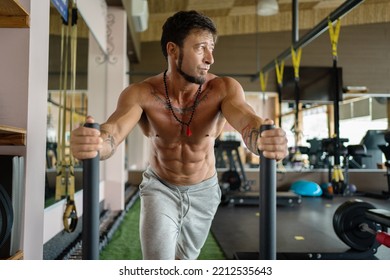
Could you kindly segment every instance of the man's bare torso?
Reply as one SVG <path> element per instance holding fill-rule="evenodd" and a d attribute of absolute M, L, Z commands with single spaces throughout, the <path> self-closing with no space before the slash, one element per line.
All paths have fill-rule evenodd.
<path fill-rule="evenodd" d="M 162 75 L 151 78 L 145 81 L 149 86 L 149 90 L 143 93 L 141 104 L 143 111 L 141 119 L 139 123 L 144 133 L 151 140 L 151 153 L 149 158 L 151 166 L 158 175 L 164 180 L 176 185 L 186 185 L 195 184 L 209 178 L 215 174 L 214 141 L 221 132 L 226 121 L 222 115 L 220 107 L 223 96 L 219 89 L 218 85 L 220 78 L 210 75 L 211 79 L 209 79 L 203 84 L 198 105 L 195 109 L 194 115 L 190 127 L 192 133 L 191 137 L 186 135 L 186 126 L 180 123 L 174 118 L 172 113 L 167 104 L 164 86 L 162 80 Z M 189 120 L 193 109 L 196 92 L 196 90 L 183 97 L 180 101 L 169 92 L 170 101 L 177 117 L 185 122 Z"/>

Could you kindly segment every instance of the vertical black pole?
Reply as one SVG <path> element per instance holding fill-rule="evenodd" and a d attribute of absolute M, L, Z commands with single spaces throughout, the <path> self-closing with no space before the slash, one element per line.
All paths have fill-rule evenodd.
<path fill-rule="evenodd" d="M 260 199 L 259 203 L 260 209 L 259 248 L 259 260 L 276 260 L 276 160 L 265 158 L 260 151 Z M 260 128 L 260 133 L 265 130 L 273 129 L 274 125 L 262 125 Z"/>
<path fill-rule="evenodd" d="M 293 0 L 292 3 L 292 42 L 294 46 L 299 40 L 299 5 L 298 0 Z"/>
<path fill-rule="evenodd" d="M 335 133 L 334 142 L 334 165 L 336 166 L 340 166 L 340 151 L 341 147 L 340 143 L 339 116 L 339 101 L 341 100 L 340 93 L 339 82 L 339 78 L 337 64 L 337 59 L 336 55 L 333 59 L 333 65 L 334 85 L 335 83 L 334 92 L 334 103 L 333 101 L 334 109 L 334 135 Z"/>
<path fill-rule="evenodd" d="M 98 154 L 95 158 L 89 159 L 83 161 L 83 212 L 82 245 L 82 260 L 99 260 L 99 228 L 100 224 L 99 217 L 99 163 L 100 159 Z M 86 123 L 85 126 L 97 129 L 101 127 L 96 123 Z"/>

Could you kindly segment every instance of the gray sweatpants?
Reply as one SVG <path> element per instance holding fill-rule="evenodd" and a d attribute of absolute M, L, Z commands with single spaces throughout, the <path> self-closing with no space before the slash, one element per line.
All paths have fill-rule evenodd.
<path fill-rule="evenodd" d="M 143 173 L 143 180 L 140 186 L 141 207 L 140 222 L 140 235 L 143 259 L 148 260 L 196 259 L 208 236 L 212 221 L 219 205 L 221 201 L 221 191 L 218 182 L 217 174 L 210 178 L 198 184 L 186 186 L 175 186 L 164 181 L 158 178 L 150 167 Z"/>

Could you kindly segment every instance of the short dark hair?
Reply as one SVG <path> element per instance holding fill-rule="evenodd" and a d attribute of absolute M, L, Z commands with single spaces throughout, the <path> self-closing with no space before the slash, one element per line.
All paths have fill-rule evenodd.
<path fill-rule="evenodd" d="M 213 21 L 208 17 L 196 11 L 192 10 L 190 11 L 180 11 L 176 13 L 172 16 L 168 18 L 162 28 L 161 45 L 162 51 L 165 58 L 167 58 L 167 53 L 166 46 L 168 42 L 172 42 L 176 44 L 182 48 L 184 40 L 190 33 L 193 29 L 197 29 L 210 31 L 213 36 L 215 41 L 217 37 L 217 30 L 215 25 Z"/>

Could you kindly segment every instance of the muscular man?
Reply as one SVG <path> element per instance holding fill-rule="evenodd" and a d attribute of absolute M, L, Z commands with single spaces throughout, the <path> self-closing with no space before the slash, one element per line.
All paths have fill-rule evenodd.
<path fill-rule="evenodd" d="M 246 103 L 243 89 L 237 81 L 229 77 L 219 77 L 208 72 L 214 62 L 213 53 L 216 41 L 217 31 L 211 19 L 195 11 L 177 13 L 168 19 L 162 28 L 161 47 L 168 64 L 167 69 L 162 73 L 127 87 L 120 95 L 115 112 L 101 126 L 101 132 L 91 128 L 79 127 L 71 133 L 71 151 L 76 158 L 83 159 L 95 157 L 99 151 L 101 159 L 106 159 L 112 155 L 117 147 L 138 123 L 151 144 L 151 152 L 149 158 L 149 166 L 144 173 L 140 189 L 141 204 L 140 231 L 143 259 L 196 259 L 208 235 L 214 215 L 220 202 L 221 195 L 215 166 L 214 143 L 222 131 L 226 121 L 240 133 L 248 149 L 256 155 L 260 149 L 266 157 L 280 160 L 287 155 L 287 141 L 284 130 L 277 128 L 265 131 L 259 136 L 259 129 L 262 124 L 273 124 L 272 120 L 265 120 L 256 115 L 253 109 Z M 93 122 L 92 118 L 88 117 L 86 122 Z"/>

